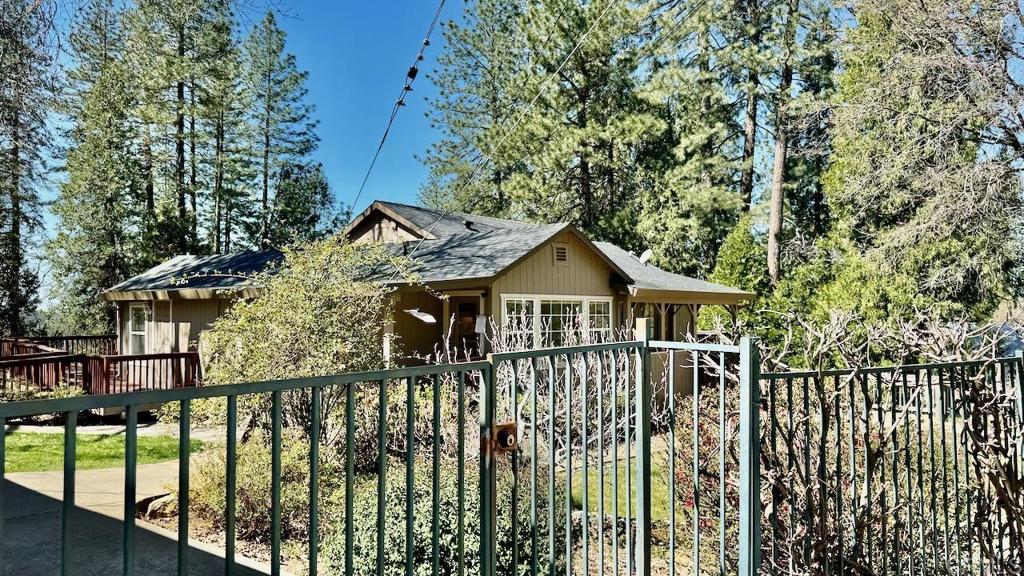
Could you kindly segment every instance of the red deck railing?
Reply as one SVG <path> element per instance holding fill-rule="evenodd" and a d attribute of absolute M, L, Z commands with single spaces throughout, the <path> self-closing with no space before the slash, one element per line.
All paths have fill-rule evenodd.
<path fill-rule="evenodd" d="M 50 391 L 61 385 L 79 386 L 88 393 L 91 387 L 91 381 L 88 356 L 61 354 L 31 354 L 0 360 L 0 382 L 4 391 L 9 393 Z"/>
<path fill-rule="evenodd" d="M 23 338 L 21 341 L 40 344 L 72 354 L 112 355 L 118 353 L 116 334 L 106 334 L 102 335 L 70 336 L 54 336 Z"/>
<path fill-rule="evenodd" d="M 0 339 L 0 391 L 14 394 L 50 391 L 61 385 L 81 387 L 86 394 L 104 394 L 148 390 L 157 390 L 197 386 L 200 378 L 199 354 L 195 352 L 125 355 L 77 352 L 59 349 L 55 345 L 64 345 L 73 350 L 116 350 L 107 336 L 69 337 L 68 336 L 25 339 Z"/>
<path fill-rule="evenodd" d="M 169 389 L 196 386 L 199 378 L 199 354 L 194 352 L 168 353 L 118 356 L 111 355 L 92 357 L 92 394 L 105 394 L 145 390 Z"/>

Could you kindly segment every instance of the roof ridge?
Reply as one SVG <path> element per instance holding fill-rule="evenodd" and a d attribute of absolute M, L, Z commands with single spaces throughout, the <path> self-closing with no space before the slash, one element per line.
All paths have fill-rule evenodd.
<path fill-rule="evenodd" d="M 388 200 L 377 200 L 376 202 L 403 207 L 439 215 L 443 218 L 448 217 L 465 217 L 459 219 L 476 219 L 513 224 L 517 226 L 543 225 L 558 224 L 568 224 L 564 222 L 550 223 L 541 223 L 531 222 L 509 218 L 455 210 L 442 210 L 430 207 L 416 205 Z"/>

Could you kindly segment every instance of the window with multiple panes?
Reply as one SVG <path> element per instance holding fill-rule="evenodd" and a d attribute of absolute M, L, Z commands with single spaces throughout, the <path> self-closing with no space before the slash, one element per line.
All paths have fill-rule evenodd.
<path fill-rule="evenodd" d="M 533 299 L 523 298 L 510 298 L 505 300 L 504 313 L 504 325 L 506 342 L 508 346 L 519 347 L 524 346 L 528 347 L 534 345 L 535 321 L 535 303 Z"/>
<path fill-rule="evenodd" d="M 540 310 L 541 346 L 546 347 L 554 347 L 566 345 L 578 339 L 572 338 L 574 332 L 579 333 L 581 328 L 580 324 L 584 309 L 582 300 L 556 299 L 548 300 L 540 300 Z"/>
<path fill-rule="evenodd" d="M 146 354 L 146 325 L 148 317 L 148 307 L 144 304 L 133 304 L 129 306 L 128 331 L 129 342 L 128 342 L 130 354 Z"/>
<path fill-rule="evenodd" d="M 612 302 L 611 298 L 560 296 L 516 295 L 503 297 L 504 325 L 506 344 L 515 346 L 554 347 L 578 343 L 585 339 L 591 342 L 604 342 L 612 339 Z"/>
<path fill-rule="evenodd" d="M 611 310 L 611 301 L 591 300 L 588 304 L 588 324 L 590 339 L 594 343 L 610 341 L 612 339 Z"/>

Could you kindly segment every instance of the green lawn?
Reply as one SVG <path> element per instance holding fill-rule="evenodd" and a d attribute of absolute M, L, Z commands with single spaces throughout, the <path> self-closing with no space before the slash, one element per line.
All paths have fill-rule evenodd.
<path fill-rule="evenodd" d="M 627 467 L 624 460 L 619 462 L 618 466 L 614 466 L 609 461 L 604 464 L 604 503 L 606 514 L 610 514 L 615 508 L 615 486 L 611 471 L 614 467 L 618 475 L 618 510 L 620 516 L 625 516 L 627 511 L 627 502 L 635 501 L 637 487 L 635 470 L 637 461 L 633 458 L 632 501 L 626 486 Z M 651 485 L 651 510 L 652 520 L 656 522 L 667 522 L 670 514 L 670 494 L 668 486 L 668 468 L 667 463 L 658 458 L 652 458 Z M 591 513 L 596 514 L 601 500 L 599 494 L 601 477 L 596 463 L 591 463 L 588 472 L 588 503 Z M 574 508 L 582 509 L 583 497 L 582 472 L 579 468 L 573 471 L 571 495 Z M 690 512 L 677 502 L 676 513 L 678 518 Z M 679 494 L 677 485 L 677 498 Z"/>
<path fill-rule="evenodd" d="M 32 472 L 61 470 L 63 466 L 64 434 L 58 433 L 42 433 L 14 432 L 6 435 L 6 472 Z M 77 469 L 92 469 L 124 466 L 124 435 L 77 434 L 76 465 Z M 144 464 L 177 459 L 178 453 L 178 439 L 171 436 L 140 436 L 137 440 L 137 463 Z M 196 451 L 203 445 L 194 439 L 190 445 L 192 453 Z"/>

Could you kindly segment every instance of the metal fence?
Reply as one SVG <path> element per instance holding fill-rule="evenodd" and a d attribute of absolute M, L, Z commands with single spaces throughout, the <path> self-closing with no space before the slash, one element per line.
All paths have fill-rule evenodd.
<path fill-rule="evenodd" d="M 54 573 L 74 565 L 75 437 L 80 411 L 123 405 L 126 417 L 122 573 L 133 574 L 136 566 L 135 519 L 138 407 L 169 402 L 180 411 L 180 454 L 187 454 L 193 404 L 214 399 L 225 403 L 223 514 L 225 575 L 235 573 L 240 414 L 265 419 L 270 456 L 269 541 L 272 574 L 281 573 L 282 541 L 288 537 L 305 547 L 309 574 L 587 574 L 936 573 L 1011 572 L 1011 566 L 992 559 L 1013 557 L 979 550 L 978 518 L 1000 511 L 978 508 L 985 488 L 966 453 L 984 422 L 1001 427 L 983 439 L 997 439 L 1018 458 L 1007 470 L 1020 487 L 1020 360 L 815 373 L 759 374 L 757 348 L 749 338 L 735 345 L 649 341 L 641 324 L 636 341 L 495 354 L 484 361 L 278 381 L 0 404 L 0 421 L 7 423 L 34 414 L 62 414 L 65 419 L 64 480 L 61 532 Z M 300 535 L 282 512 L 283 473 L 283 454 L 300 437 L 309 479 Z M 190 458 L 179 456 L 177 573 L 189 574 Z M 1012 547 L 1016 536 L 994 521 L 989 552 Z M 321 489 L 330 484 L 341 505 L 324 516 Z M 10 575 L 18 573 L 9 557 L 0 563 Z M 1002 418 L 978 418 L 979 405 Z"/>
<path fill-rule="evenodd" d="M 762 375 L 768 426 L 763 442 L 764 501 L 768 503 L 765 521 L 766 570 L 772 573 L 875 574 L 1020 574 L 1024 538 L 1019 516 L 1024 507 L 1024 479 L 1021 468 L 1021 358 L 999 358 L 981 361 Z"/>

